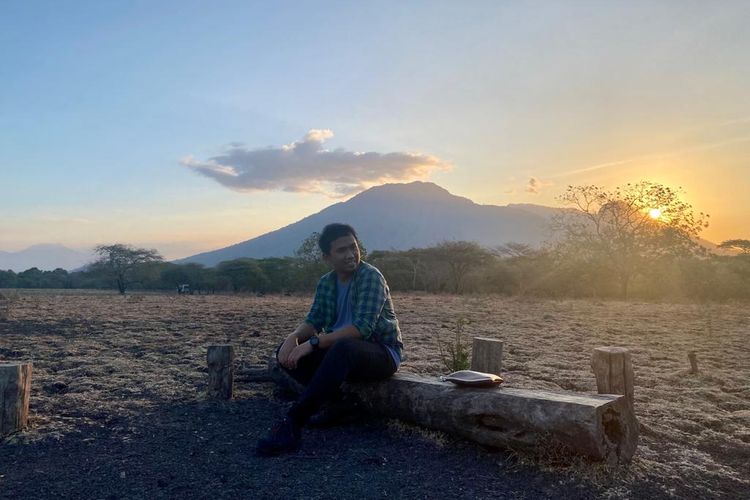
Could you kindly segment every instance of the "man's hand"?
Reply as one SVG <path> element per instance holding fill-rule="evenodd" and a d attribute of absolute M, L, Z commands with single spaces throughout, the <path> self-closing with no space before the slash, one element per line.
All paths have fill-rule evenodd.
<path fill-rule="evenodd" d="M 287 369 L 291 369 L 289 358 L 293 351 L 298 345 L 298 340 L 296 335 L 292 334 L 285 340 L 278 354 L 278 359 L 281 365 Z"/>
<path fill-rule="evenodd" d="M 289 369 L 295 369 L 297 366 L 299 360 L 303 357 L 308 355 L 312 353 L 313 349 L 309 342 L 304 342 L 294 348 L 288 358 L 289 366 L 284 365 Z"/>

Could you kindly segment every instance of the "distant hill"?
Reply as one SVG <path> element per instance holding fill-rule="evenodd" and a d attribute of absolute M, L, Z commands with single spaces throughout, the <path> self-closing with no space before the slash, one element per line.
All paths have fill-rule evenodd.
<path fill-rule="evenodd" d="M 319 231 L 328 223 L 339 222 L 349 223 L 355 228 L 368 251 L 428 247 L 447 240 L 468 240 L 490 247 L 512 242 L 522 243 L 537 246 L 548 238 L 547 229 L 548 217 L 559 209 L 526 204 L 503 206 L 477 204 L 466 198 L 454 195 L 436 184 L 427 182 L 415 182 L 406 184 L 388 184 L 371 188 L 346 201 L 332 205 L 317 213 L 280 229 L 228 247 L 195 255 L 175 262 L 182 263 L 192 262 L 212 266 L 222 261 L 245 257 L 257 258 L 290 256 L 311 233 Z"/>
<path fill-rule="evenodd" d="M 57 268 L 65 269 L 71 271 L 81 267 L 93 259 L 92 255 L 88 253 L 70 249 L 62 245 L 56 244 L 38 244 L 17 252 L 8 252 L 0 251 L 0 270 L 12 270 L 15 272 L 20 272 L 35 267 L 41 270 L 53 270 Z"/>

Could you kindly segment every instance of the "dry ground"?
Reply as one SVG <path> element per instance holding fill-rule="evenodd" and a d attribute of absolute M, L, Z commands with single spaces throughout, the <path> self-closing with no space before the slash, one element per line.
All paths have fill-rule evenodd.
<path fill-rule="evenodd" d="M 228 403 L 205 402 L 205 346 L 214 342 L 237 345 L 239 363 L 258 364 L 307 311 L 310 297 L 193 296 L 22 291 L 7 320 L 0 320 L 0 360 L 30 360 L 34 361 L 31 428 L 0 442 L 0 497 L 158 498 L 220 496 L 236 498 L 306 496 L 444 498 L 635 497 L 750 498 L 750 314 L 746 305 L 716 305 L 522 300 L 494 297 L 470 297 L 398 294 L 394 297 L 408 357 L 401 370 L 433 376 L 445 371 L 439 360 L 437 336 L 449 341 L 457 318 L 467 317 L 466 336 L 496 337 L 505 341 L 504 374 L 507 386 L 595 392 L 595 382 L 588 363 L 594 346 L 615 345 L 631 349 L 636 376 L 636 413 L 642 425 L 640 445 L 632 465 L 613 469 L 580 461 L 564 464 L 551 455 L 542 458 L 484 449 L 448 436 L 393 422 L 373 420 L 332 430 L 307 432 L 303 450 L 298 456 L 261 460 L 252 456 L 254 442 L 286 407 L 267 383 L 238 383 L 236 400 Z M 701 373 L 688 375 L 687 351 L 696 350 Z"/>

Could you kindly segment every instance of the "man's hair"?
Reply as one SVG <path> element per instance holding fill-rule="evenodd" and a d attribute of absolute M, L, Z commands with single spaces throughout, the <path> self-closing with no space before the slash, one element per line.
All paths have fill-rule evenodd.
<path fill-rule="evenodd" d="M 331 243 L 335 240 L 341 237 L 351 235 L 358 241 L 358 237 L 356 232 L 350 225 L 341 223 L 333 223 L 325 226 L 319 238 L 318 242 L 320 249 L 324 255 L 330 255 Z"/>

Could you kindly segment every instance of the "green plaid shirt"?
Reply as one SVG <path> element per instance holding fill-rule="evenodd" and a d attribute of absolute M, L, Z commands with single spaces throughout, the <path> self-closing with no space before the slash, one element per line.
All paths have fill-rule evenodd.
<path fill-rule="evenodd" d="M 385 279 L 379 270 L 366 262 L 361 262 L 353 276 L 350 290 L 353 314 L 353 325 L 357 328 L 364 339 L 394 347 L 403 358 L 403 345 L 397 318 L 395 314 L 389 289 Z M 337 289 L 337 275 L 332 271 L 323 276 L 318 283 L 314 300 L 306 319 L 317 331 L 331 332 L 331 327 L 336 323 Z"/>

